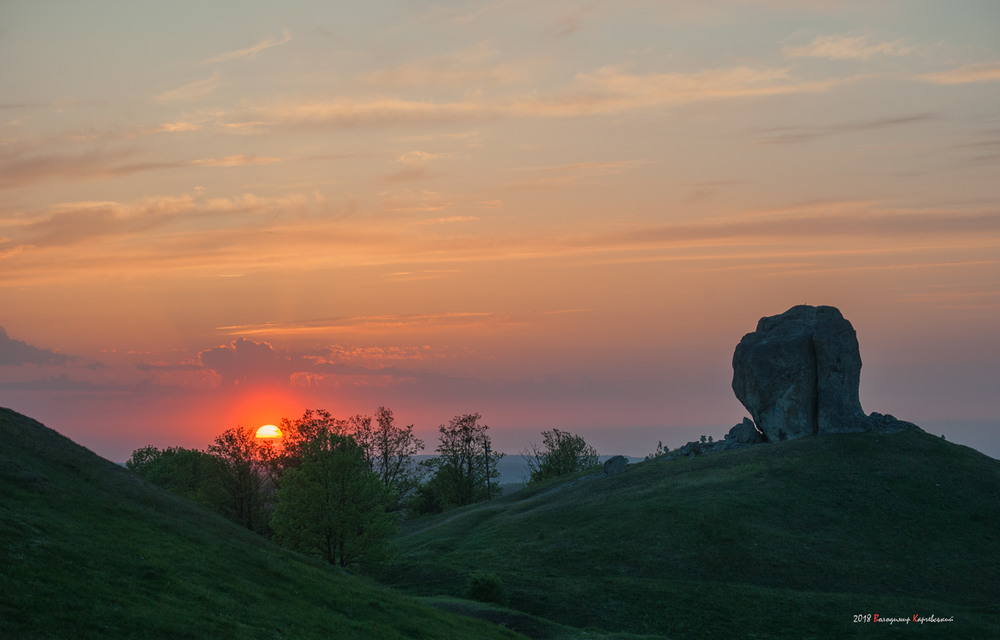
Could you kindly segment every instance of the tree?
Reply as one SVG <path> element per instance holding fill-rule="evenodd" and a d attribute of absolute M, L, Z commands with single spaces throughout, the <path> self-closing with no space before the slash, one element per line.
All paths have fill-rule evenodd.
<path fill-rule="evenodd" d="M 530 471 L 530 482 L 536 482 L 549 478 L 584 470 L 599 465 L 599 459 L 597 451 L 586 443 L 582 437 L 557 429 L 542 432 L 543 440 L 542 448 L 530 442 L 530 448 L 522 453 Z"/>
<path fill-rule="evenodd" d="M 669 448 L 663 445 L 662 441 L 658 441 L 658 443 L 655 451 L 644 458 L 648 461 L 656 459 L 660 457 L 669 453 Z"/>
<path fill-rule="evenodd" d="M 347 422 L 332 416 L 329 411 L 321 409 L 309 409 L 304 412 L 302 417 L 294 420 L 283 418 L 280 424 L 280 429 L 282 433 L 283 455 L 294 457 L 298 448 L 322 433 L 330 433 L 343 434 L 347 426 Z"/>
<path fill-rule="evenodd" d="M 126 468 L 152 483 L 220 512 L 225 512 L 226 501 L 222 481 L 222 468 L 216 458 L 203 451 L 173 447 L 161 450 L 153 446 L 147 446 L 135 451 L 125 464 Z"/>
<path fill-rule="evenodd" d="M 274 488 L 272 480 L 273 464 L 276 455 L 272 442 L 256 440 L 254 429 L 237 426 L 225 431 L 215 438 L 214 443 L 208 447 L 208 452 L 218 460 L 222 468 L 222 484 L 228 499 L 228 514 L 230 518 L 250 530 L 263 531 L 267 527 L 266 504 Z"/>
<path fill-rule="evenodd" d="M 144 477 L 147 469 L 151 468 L 163 455 L 163 452 L 153 445 L 149 445 L 140 449 L 134 450 L 130 458 L 124 465 L 127 469 Z"/>
<path fill-rule="evenodd" d="M 386 554 L 387 544 L 395 529 L 394 519 L 386 510 L 389 499 L 387 488 L 367 466 L 362 448 L 352 437 L 322 430 L 300 446 L 300 465 L 284 470 L 271 522 L 277 542 L 294 549 L 319 553 L 328 563 L 343 566 L 357 562 L 375 562 Z"/>
<path fill-rule="evenodd" d="M 371 417 L 358 415 L 349 421 L 349 427 L 354 437 L 364 450 L 365 459 L 369 467 L 379 478 L 390 493 L 395 509 L 416 488 L 420 480 L 419 468 L 413 462 L 413 456 L 424 449 L 424 443 L 413 434 L 413 424 L 403 427 L 395 425 L 395 419 L 391 410 L 381 406 L 376 410 L 374 425 Z"/>
<path fill-rule="evenodd" d="M 436 450 L 439 456 L 423 463 L 434 473 L 423 493 L 432 492 L 437 504 L 442 508 L 457 507 L 488 499 L 500 495 L 501 491 L 493 482 L 500 477 L 496 464 L 505 455 L 491 450 L 491 439 L 487 434 L 488 426 L 480 423 L 481 415 L 477 413 L 455 416 L 448 425 L 440 425 L 440 443 Z M 430 502 L 426 494 L 421 501 Z"/>

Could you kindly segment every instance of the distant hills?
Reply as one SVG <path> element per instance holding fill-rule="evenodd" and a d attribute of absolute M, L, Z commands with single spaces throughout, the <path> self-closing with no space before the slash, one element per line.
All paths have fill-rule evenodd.
<path fill-rule="evenodd" d="M 704 455 L 631 464 L 619 475 L 581 474 L 529 486 L 496 500 L 405 523 L 397 539 L 398 555 L 376 575 L 361 578 L 284 550 L 194 504 L 152 486 L 25 416 L 0 408 L 0 638 L 508 638 L 625 640 L 643 638 L 824 638 L 879 637 L 1000 638 L 1000 461 L 915 429 L 888 434 L 872 432 L 816 436 Z M 867 617 L 911 619 L 909 630 Z M 914 623 L 913 615 L 948 621 Z"/>

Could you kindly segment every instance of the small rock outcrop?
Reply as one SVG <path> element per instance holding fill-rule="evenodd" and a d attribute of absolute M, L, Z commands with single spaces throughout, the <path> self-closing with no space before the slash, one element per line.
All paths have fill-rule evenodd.
<path fill-rule="evenodd" d="M 889 433 L 899 431 L 910 429 L 919 429 L 919 427 L 913 423 L 900 420 L 889 414 L 883 414 L 876 412 L 872 412 L 869 416 L 871 430 L 879 432 Z"/>
<path fill-rule="evenodd" d="M 872 428 L 872 422 L 862 411 L 859 399 L 861 360 L 856 331 L 835 307 L 800 305 L 776 316 L 761 318 L 755 331 L 744 336 L 734 352 L 733 361 L 734 376 L 732 386 L 737 397 L 753 417 L 754 431 L 770 442 L 817 434 L 865 431 Z M 748 432 L 746 421 L 735 428 L 734 439 L 756 437 Z"/>
<path fill-rule="evenodd" d="M 753 421 L 748 418 L 744 418 L 742 422 L 734 426 L 730 430 L 725 436 L 725 442 L 735 444 L 753 444 L 767 442 L 766 435 L 756 427 Z"/>
<path fill-rule="evenodd" d="M 603 467 L 603 471 L 605 475 L 616 475 L 624 472 L 625 469 L 628 464 L 628 459 L 624 456 L 620 455 L 616 455 L 605 461 Z"/>

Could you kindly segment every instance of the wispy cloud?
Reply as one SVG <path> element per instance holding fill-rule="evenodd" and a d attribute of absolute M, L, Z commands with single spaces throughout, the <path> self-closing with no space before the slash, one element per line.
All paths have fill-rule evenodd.
<path fill-rule="evenodd" d="M 596 5 L 592 3 L 591 4 L 578 8 L 561 16 L 558 20 L 558 27 L 554 37 L 560 39 L 572 36 L 581 30 L 586 18 L 594 12 Z"/>
<path fill-rule="evenodd" d="M 489 312 L 449 312 L 444 313 L 402 315 L 402 314 L 348 317 L 296 322 L 276 322 L 227 326 L 217 327 L 218 330 L 230 335 L 248 336 L 283 336 L 303 334 L 369 333 L 396 332 L 411 330 L 449 330 L 461 326 L 495 324 L 506 325 L 512 322 L 510 318 Z"/>
<path fill-rule="evenodd" d="M 382 209 L 387 212 L 398 213 L 424 213 L 441 211 L 449 207 L 452 203 L 441 193 L 426 189 L 412 190 L 408 189 L 383 193 Z"/>
<path fill-rule="evenodd" d="M 329 356 L 332 356 L 332 361 L 341 362 L 359 362 L 366 363 L 390 361 L 424 360 L 444 358 L 449 357 L 449 353 L 436 350 L 429 345 L 412 346 L 378 345 L 359 346 L 334 344 L 328 347 Z"/>
<path fill-rule="evenodd" d="M 272 164 L 282 162 L 280 158 L 251 155 L 233 155 L 220 158 L 210 158 L 193 160 L 191 164 L 198 166 L 225 167 L 250 166 Z"/>
<path fill-rule="evenodd" d="M 915 48 L 906 44 L 901 40 L 877 42 L 872 42 L 870 36 L 858 35 L 841 35 L 816 36 L 809 44 L 801 46 L 786 45 L 782 47 L 782 52 L 785 56 L 794 58 L 815 57 L 837 60 L 867 60 L 875 56 L 883 55 L 888 56 L 905 56 L 914 52 Z"/>
<path fill-rule="evenodd" d="M 174 133 L 194 131 L 201 129 L 201 125 L 197 123 L 185 121 L 175 121 L 162 123 L 155 127 L 141 131 L 141 133 Z"/>
<path fill-rule="evenodd" d="M 14 151 L 4 153 L 0 150 L 0 190 L 22 187 L 47 179 L 79 180 L 98 179 L 124 176 L 141 172 L 174 168 L 181 165 L 175 162 L 155 161 L 135 161 L 136 151 L 131 149 L 109 150 L 98 149 L 75 153 L 33 153 L 27 154 Z"/>
<path fill-rule="evenodd" d="M 0 366 L 19 366 L 27 364 L 39 366 L 44 365 L 58 365 L 65 364 L 72 359 L 68 356 L 34 346 L 20 340 L 13 339 L 9 337 L 4 327 L 0 327 Z"/>
<path fill-rule="evenodd" d="M 937 84 L 951 85 L 1000 81 L 1000 62 L 990 62 L 965 65 L 954 69 L 916 76 L 919 80 Z"/>
<path fill-rule="evenodd" d="M 775 241 L 798 238 L 834 238 L 853 237 L 867 240 L 922 236 L 944 238 L 965 235 L 1000 234 L 1000 209 L 959 210 L 915 210 L 881 207 L 871 203 L 844 202 L 811 205 L 785 211 L 744 214 L 737 217 L 704 222 L 656 226 L 644 225 L 634 230 L 602 236 L 600 240 L 581 238 L 584 244 L 612 245 L 618 241 L 631 246 L 642 245 L 683 244 L 692 241 L 721 240 L 737 240 L 747 242 L 762 239 Z"/>
<path fill-rule="evenodd" d="M 131 149 L 108 150 L 101 148 L 82 152 L 38 153 L 30 154 L 0 151 L 0 190 L 23 187 L 46 180 L 82 181 L 116 178 L 143 172 L 170 170 L 193 166 L 202 167 L 232 167 L 266 165 L 284 162 L 282 158 L 243 154 L 212 158 L 199 158 L 191 160 L 159 161 L 141 161 L 136 158 L 139 150 Z"/>
<path fill-rule="evenodd" d="M 392 282 L 410 282 L 415 281 L 438 280 L 462 271 L 458 269 L 424 269 L 417 271 L 401 271 L 386 274 L 385 279 Z"/>
<path fill-rule="evenodd" d="M 212 219 L 231 217 L 241 214 L 240 225 L 248 230 L 260 224 L 274 224 L 276 219 L 296 217 L 307 211 L 322 212 L 330 206 L 326 199 L 298 194 L 281 197 L 266 197 L 247 193 L 240 196 L 224 198 L 204 198 L 200 195 L 162 196 L 144 198 L 129 202 L 105 201 L 79 201 L 56 205 L 46 212 L 19 217 L 0 218 L 0 229 L 11 236 L 7 241 L 14 246 L 28 247 L 69 246 L 102 237 L 145 234 L 169 224 L 179 224 L 197 220 L 203 233 L 210 232 Z M 246 214 L 261 214 L 258 221 Z"/>
<path fill-rule="evenodd" d="M 599 177 L 619 174 L 624 172 L 636 162 L 621 161 L 623 162 L 584 162 L 553 166 L 523 167 L 516 170 L 516 173 L 530 176 L 524 179 L 515 180 L 506 186 L 511 189 L 540 189 L 567 188 L 590 182 Z"/>
<path fill-rule="evenodd" d="M 943 291 L 914 293 L 903 296 L 903 301 L 920 305 L 928 305 L 946 309 L 1000 309 L 1000 290 L 974 290 L 970 291 Z"/>
<path fill-rule="evenodd" d="M 841 134 L 873 131 L 931 121 L 937 119 L 941 115 L 934 113 L 919 114 L 881 118 L 822 126 L 791 126 L 763 129 L 754 133 L 754 140 L 761 144 L 782 144 L 808 142 L 819 138 Z"/>
<path fill-rule="evenodd" d="M 430 225 L 445 224 L 465 222 L 470 222 L 478 220 L 479 218 L 475 216 L 447 216 L 449 217 L 431 218 L 422 220 L 416 223 L 422 225 Z"/>
<path fill-rule="evenodd" d="M 264 133 L 276 128 L 302 128 L 319 127 L 342 128 L 391 126 L 419 124 L 451 124 L 464 121 L 482 121 L 497 117 L 498 113 L 496 108 L 473 102 L 440 102 L 409 100 L 398 98 L 370 100 L 339 99 L 326 102 L 304 102 L 255 107 L 225 115 L 221 126 L 235 133 Z"/>
<path fill-rule="evenodd" d="M 380 179 L 384 182 L 403 182 L 421 180 L 432 177 L 430 166 L 432 161 L 444 157 L 444 155 L 415 150 L 401 154 L 397 160 L 397 164 L 401 166 L 399 170 Z"/>
<path fill-rule="evenodd" d="M 486 122 L 510 117 L 573 117 L 616 113 L 645 108 L 686 104 L 709 100 L 728 100 L 812 92 L 825 92 L 857 78 L 836 78 L 817 80 L 805 80 L 794 77 L 789 69 L 739 67 L 714 69 L 692 73 L 631 74 L 619 66 L 604 66 L 591 73 L 578 73 L 566 88 L 536 95 L 486 98 L 475 96 L 460 100 L 442 102 L 401 98 L 353 99 L 300 102 L 253 106 L 221 115 L 221 126 L 233 132 L 255 134 L 282 128 L 308 128 L 315 127 L 346 128 Z"/>
<path fill-rule="evenodd" d="M 188 83 L 176 88 L 163 92 L 155 97 L 155 101 L 162 102 L 191 101 L 196 100 L 214 91 L 220 83 L 221 75 L 220 71 L 215 71 L 210 77 Z"/>
<path fill-rule="evenodd" d="M 1000 212 L 994 208 L 916 210 L 869 202 L 820 203 L 773 211 L 667 224 L 609 222 L 584 224 L 571 229 L 519 227 L 487 234 L 475 234 L 468 215 L 430 215 L 449 206 L 449 200 L 431 190 L 386 195 L 382 210 L 402 224 L 386 225 L 386 216 L 364 217 L 330 215 L 336 207 L 322 198 L 298 194 L 280 199 L 248 194 L 235 198 L 206 198 L 199 194 L 130 202 L 80 202 L 57 206 L 45 214 L 0 216 L 0 251 L 5 255 L 0 280 L 6 283 L 41 283 L 56 273 L 62 282 L 76 277 L 93 279 L 93 273 L 115 272 L 126 262 L 135 276 L 165 272 L 215 276 L 287 268 L 386 267 L 391 279 L 434 278 L 463 264 L 516 262 L 541 259 L 577 260 L 582 262 L 687 260 L 732 262 L 790 251 L 794 261 L 820 248 L 869 250 L 889 255 L 897 248 L 965 252 L 970 258 L 994 250 L 1000 240 Z M 317 331 L 357 322 L 325 322 L 278 327 L 288 333 Z M 364 319 L 373 328 L 415 321 L 388 316 Z M 273 325 L 230 329 L 262 332 L 276 330 Z"/>
<path fill-rule="evenodd" d="M 509 107 L 509 111 L 522 115 L 555 116 L 571 116 L 613 113 L 644 108 L 686 104 L 709 100 L 735 99 L 809 92 L 825 92 L 846 81 L 845 79 L 801 80 L 792 77 L 788 69 L 776 68 L 755 68 L 744 66 L 714 69 L 691 73 L 632 74 L 618 66 L 606 66 L 588 74 L 578 74 L 572 86 L 557 94 L 536 99 L 516 102 Z"/>
<path fill-rule="evenodd" d="M 383 87 L 437 87 L 458 88 L 466 92 L 475 87 L 493 86 L 513 83 L 523 79 L 529 73 L 528 69 L 509 63 L 492 63 L 499 53 L 489 48 L 480 46 L 472 48 L 424 58 L 393 67 L 379 70 L 363 75 L 358 80 L 363 83 Z"/>
<path fill-rule="evenodd" d="M 289 29 L 282 29 L 282 38 L 267 38 L 247 48 L 226 52 L 215 56 L 204 61 L 206 63 L 218 63 L 241 58 L 248 59 L 252 59 L 259 53 L 264 50 L 285 44 L 291 41 L 292 37 Z"/>
<path fill-rule="evenodd" d="M 92 238 L 110 235 L 141 233 L 162 225 L 180 213 L 191 209 L 194 200 L 189 196 L 169 198 L 148 198 L 130 205 L 109 201 L 74 202 L 58 205 L 47 215 L 37 218 L 18 228 L 15 236 L 21 244 L 34 247 L 43 246 L 62 246 L 71 245 Z"/>

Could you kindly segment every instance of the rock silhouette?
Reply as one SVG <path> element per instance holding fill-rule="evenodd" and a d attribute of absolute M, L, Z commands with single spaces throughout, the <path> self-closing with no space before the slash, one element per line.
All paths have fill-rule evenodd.
<path fill-rule="evenodd" d="M 693 456 L 813 435 L 866 431 L 891 432 L 919 428 L 915 424 L 897 419 L 893 415 L 877 413 L 863 414 L 859 399 L 861 362 L 859 345 L 854 328 L 835 307 L 799 305 L 781 314 L 760 319 L 754 332 L 745 335 L 734 350 L 732 390 L 754 419 L 745 418 L 718 441 L 692 441 L 657 460 L 667 460 Z"/>
<path fill-rule="evenodd" d="M 754 444 L 766 441 L 765 436 L 760 430 L 756 428 L 752 420 L 748 418 L 744 418 L 742 422 L 734 426 L 725 436 L 725 442 L 732 444 Z"/>
<path fill-rule="evenodd" d="M 775 316 L 761 318 L 755 331 L 744 336 L 736 348 L 733 357 L 733 391 L 750 413 L 758 431 L 770 442 L 812 435 L 870 430 L 874 426 L 871 419 L 863 413 L 859 399 L 861 360 L 856 331 L 835 307 L 801 305 Z M 739 435 L 750 436 L 744 424 Z"/>
<path fill-rule="evenodd" d="M 603 465 L 603 473 L 606 475 L 616 475 L 624 472 L 625 469 L 628 464 L 628 459 L 624 456 L 620 455 L 616 455 L 605 461 Z"/>

